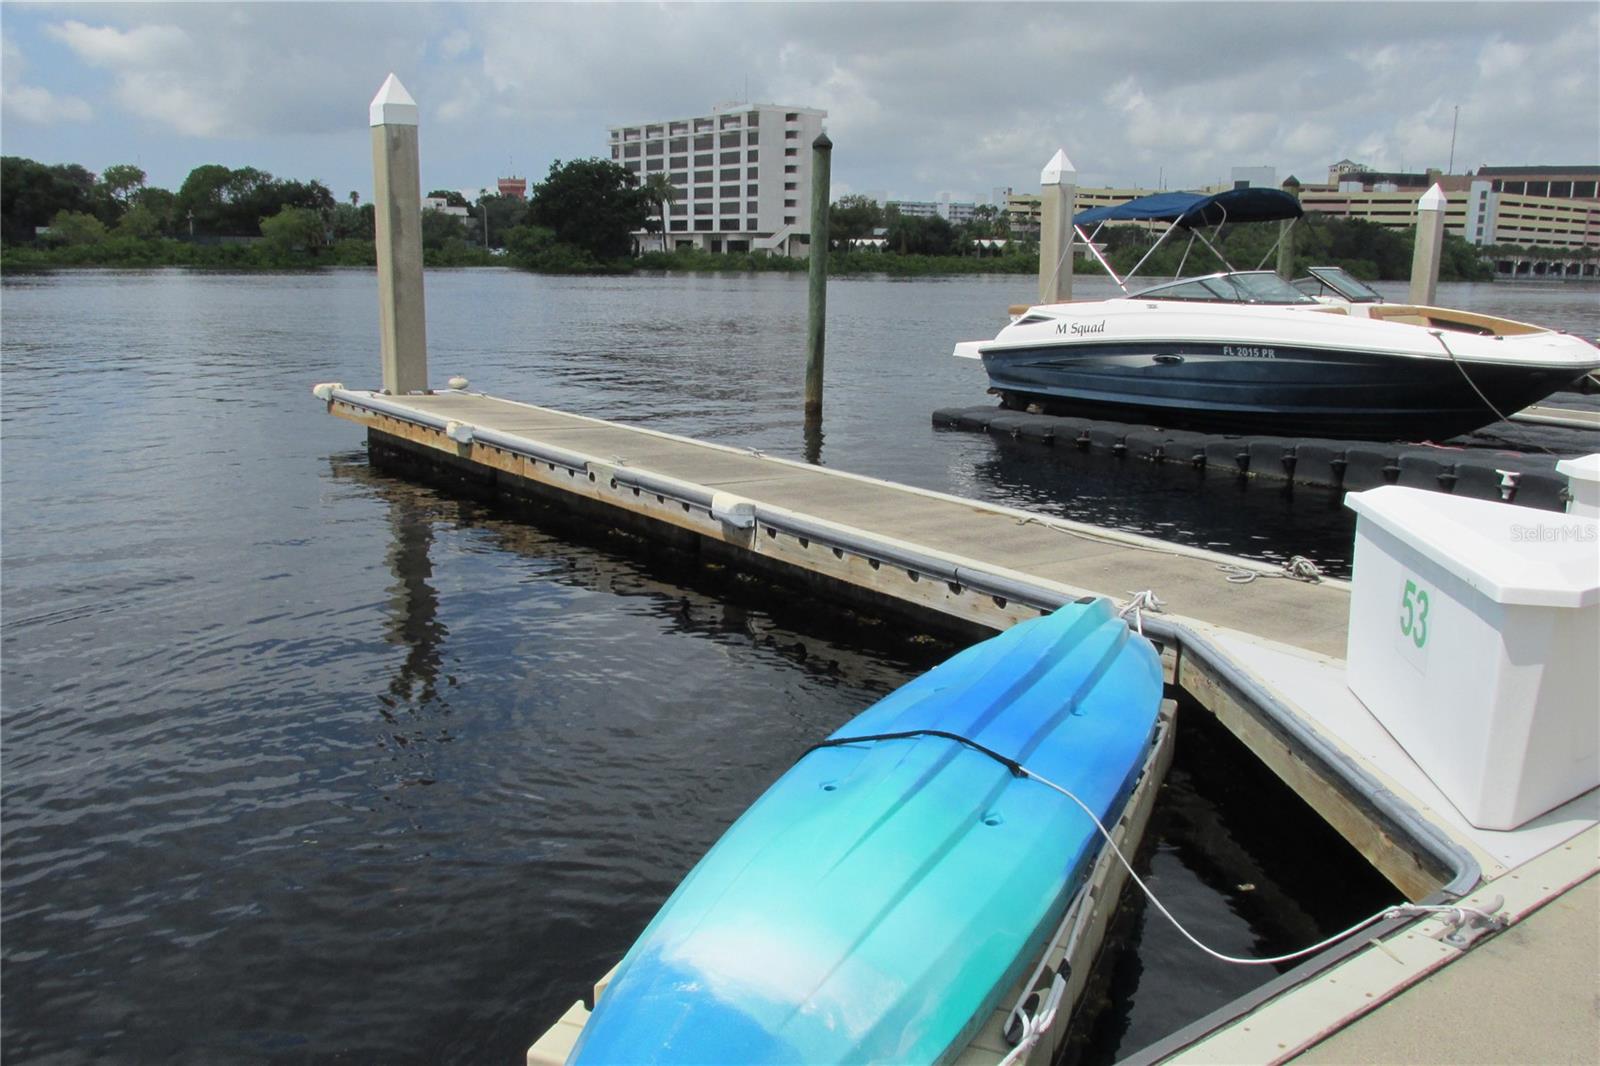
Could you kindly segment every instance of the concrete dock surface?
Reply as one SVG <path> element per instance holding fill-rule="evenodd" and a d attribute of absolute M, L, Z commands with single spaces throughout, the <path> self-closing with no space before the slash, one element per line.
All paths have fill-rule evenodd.
<path fill-rule="evenodd" d="M 1594 876 L 1473 949 L 1292 1060 L 1304 1064 L 1516 1064 L 1531 1063 L 1594 1064 L 1600 1058 L 1600 879 Z"/>

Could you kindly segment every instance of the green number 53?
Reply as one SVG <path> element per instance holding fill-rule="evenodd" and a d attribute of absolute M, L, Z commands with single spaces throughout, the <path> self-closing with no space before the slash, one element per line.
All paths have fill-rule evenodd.
<path fill-rule="evenodd" d="M 1400 626 L 1402 634 L 1410 637 L 1417 648 L 1422 648 L 1426 644 L 1428 633 L 1428 626 L 1427 622 L 1430 600 L 1427 590 L 1418 587 L 1415 581 L 1407 579 L 1402 596 Z"/>

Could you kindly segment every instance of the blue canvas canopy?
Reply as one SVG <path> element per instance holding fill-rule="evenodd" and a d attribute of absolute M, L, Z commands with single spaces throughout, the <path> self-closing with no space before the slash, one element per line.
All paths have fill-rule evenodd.
<path fill-rule="evenodd" d="M 1115 206 L 1090 209 L 1074 216 L 1074 225 L 1080 226 L 1108 221 L 1165 221 L 1186 228 L 1232 222 L 1258 222 L 1302 217 L 1303 211 L 1296 197 L 1280 190 L 1265 188 L 1242 188 L 1211 195 L 1189 192 L 1166 192 L 1143 197 Z"/>

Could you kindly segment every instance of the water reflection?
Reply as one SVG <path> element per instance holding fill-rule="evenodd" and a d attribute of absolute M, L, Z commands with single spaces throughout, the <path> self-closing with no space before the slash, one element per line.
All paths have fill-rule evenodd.
<path fill-rule="evenodd" d="M 399 703 L 430 706 L 438 701 L 437 686 L 441 661 L 441 647 L 449 631 L 438 618 L 439 598 L 430 581 L 433 571 L 430 553 L 433 543 L 433 516 L 391 499 L 387 514 L 392 539 L 385 558 L 396 583 L 389 588 L 390 620 L 387 633 L 390 641 L 407 649 L 406 654 L 389 685 L 389 693 Z"/>
<path fill-rule="evenodd" d="M 994 434 L 978 437 L 971 469 L 981 495 L 1034 511 L 1141 534 L 1184 545 L 1246 555 L 1272 562 L 1283 562 L 1293 555 L 1305 555 L 1329 576 L 1348 577 L 1355 515 L 1342 505 L 1342 492 L 1286 482 L 1248 480 L 1228 472 L 1195 469 L 1182 463 L 1158 463 L 1081 451 L 1069 445 L 1048 446 Z M 942 430 L 946 433 L 969 433 L 963 430 Z"/>
<path fill-rule="evenodd" d="M 805 462 L 814 465 L 822 465 L 823 446 L 825 437 L 821 417 L 805 419 L 803 430 L 803 454 Z"/>

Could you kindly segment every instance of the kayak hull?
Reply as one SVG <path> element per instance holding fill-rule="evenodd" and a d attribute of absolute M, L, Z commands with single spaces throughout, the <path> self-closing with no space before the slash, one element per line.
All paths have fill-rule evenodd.
<path fill-rule="evenodd" d="M 1044 945 L 1099 850 L 1099 831 L 1070 798 L 1014 770 L 1017 763 L 1071 790 L 1105 822 L 1114 820 L 1137 778 L 1154 733 L 1161 691 L 1159 660 L 1151 645 L 1130 633 L 1104 601 L 1073 604 L 974 646 L 875 704 L 804 756 L 741 817 L 684 880 L 621 963 L 569 1062 L 808 1062 L 935 1061 L 956 1052 Z"/>

